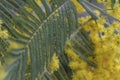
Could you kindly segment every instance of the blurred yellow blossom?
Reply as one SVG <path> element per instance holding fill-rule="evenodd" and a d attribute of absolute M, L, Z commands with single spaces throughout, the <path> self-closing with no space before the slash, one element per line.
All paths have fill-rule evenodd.
<path fill-rule="evenodd" d="M 119 52 L 120 46 L 120 23 L 115 21 L 108 27 L 105 27 L 104 25 L 106 21 L 106 18 L 102 17 L 101 17 L 96 20 L 97 21 L 92 20 L 85 24 L 83 28 L 86 32 L 90 31 L 90 32 L 89 36 L 91 40 L 94 45 L 94 54 L 96 55 L 94 59 L 94 61 L 97 65 L 98 66 L 97 68 L 93 68 L 88 65 L 82 60 L 80 58 L 75 51 L 71 48 L 74 44 L 75 43 L 69 44 L 72 42 L 69 42 L 65 48 L 65 51 L 68 56 L 70 59 L 69 65 L 70 67 L 74 72 L 73 77 L 72 75 L 72 80 L 119 80 L 120 78 L 120 50 Z M 86 19 L 86 17 L 81 17 L 83 18 L 79 19 L 79 23 L 83 22 L 84 23 Z M 115 30 L 117 30 L 116 34 L 115 31 Z M 100 33 L 102 33 L 101 35 L 100 37 Z"/>
<path fill-rule="evenodd" d="M 120 5 L 115 5 L 117 6 L 114 6 L 113 10 L 108 10 L 108 14 L 109 13 L 116 18 L 120 20 L 120 14 L 119 16 L 120 10 Z"/>
<path fill-rule="evenodd" d="M 94 13 L 98 16 L 100 16 L 100 11 L 98 10 L 94 10 Z"/>
<path fill-rule="evenodd" d="M 57 70 L 59 69 L 59 60 L 55 52 L 52 57 L 52 59 L 49 65 L 49 67 L 51 71 L 51 73 L 52 73 Z"/>
<path fill-rule="evenodd" d="M 1 30 L 0 28 L 0 38 L 2 38 L 7 39 L 9 36 L 7 30 Z"/>
<path fill-rule="evenodd" d="M 1 27 L 3 22 L 2 21 L 1 19 L 0 21 L 0 38 L 2 38 L 7 39 L 9 35 L 8 34 L 7 30 L 2 30 Z"/>
<path fill-rule="evenodd" d="M 85 11 L 85 9 L 81 6 L 77 0 L 71 0 L 75 5 L 78 13 L 81 13 Z"/>
<path fill-rule="evenodd" d="M 85 16 L 87 17 L 82 17 L 78 19 L 78 20 L 81 25 L 87 22 L 91 17 L 92 16 Z"/>

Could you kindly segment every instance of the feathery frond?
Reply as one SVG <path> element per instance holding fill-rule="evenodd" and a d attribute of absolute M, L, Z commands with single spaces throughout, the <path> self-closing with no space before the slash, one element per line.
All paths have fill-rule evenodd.
<path fill-rule="evenodd" d="M 51 2 L 49 2 L 46 0 L 41 0 L 42 6 L 40 6 L 33 0 L 25 0 L 27 1 L 21 0 L 4 0 L 0 1 L 0 14 L 3 16 L 0 16 L 3 21 L 4 22 L 6 27 L 12 36 L 10 39 L 11 40 L 23 45 L 23 47 L 19 49 L 14 50 L 11 52 L 10 53 L 14 55 L 18 56 L 15 61 L 10 67 L 9 70 L 9 74 L 6 78 L 6 80 L 24 80 L 25 78 L 27 67 L 27 61 L 29 57 L 30 59 L 30 65 L 29 63 L 30 68 L 29 72 L 30 76 L 29 79 L 33 80 L 38 79 L 52 79 L 49 75 L 50 70 L 48 70 L 49 65 L 51 60 L 51 58 L 53 55 L 53 53 L 56 53 L 59 58 L 64 51 L 64 46 L 67 39 L 69 39 L 71 33 L 78 27 L 77 20 L 77 14 L 75 8 L 73 4 L 70 0 L 51 0 Z M 60 79 L 63 78 L 63 80 L 66 79 L 64 80 L 69 80 L 69 78 L 67 79 L 67 75 L 65 73 L 64 75 L 60 72 L 65 70 L 63 64 L 59 65 L 62 67 L 60 71 L 58 70 L 54 76 L 59 75 L 61 75 L 56 79 Z M 25 5 L 26 5 L 34 11 L 30 12 L 26 10 Z M 60 57 L 60 61 L 62 60 Z M 66 76 L 66 77 L 64 76 L 65 74 Z"/>

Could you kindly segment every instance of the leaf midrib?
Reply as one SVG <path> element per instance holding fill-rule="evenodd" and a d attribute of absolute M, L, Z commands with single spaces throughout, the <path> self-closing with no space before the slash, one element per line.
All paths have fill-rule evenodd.
<path fill-rule="evenodd" d="M 56 9 L 44 20 L 43 21 L 39 27 L 34 31 L 32 36 L 31 36 L 29 41 L 28 39 L 28 41 L 24 47 L 27 47 L 29 45 L 36 35 L 37 31 L 38 33 L 40 29 L 42 29 L 43 24 L 44 26 L 44 22 L 45 24 L 47 20 L 52 16 L 65 5 L 70 1 L 68 0 L 66 1 L 60 6 Z"/>

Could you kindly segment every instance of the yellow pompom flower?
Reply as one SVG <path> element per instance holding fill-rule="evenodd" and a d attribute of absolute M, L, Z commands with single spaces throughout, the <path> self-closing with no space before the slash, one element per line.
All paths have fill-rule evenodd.
<path fill-rule="evenodd" d="M 77 70 L 72 77 L 72 80 L 92 80 L 92 78 L 93 74 L 90 72 L 86 70 Z"/>
<path fill-rule="evenodd" d="M 85 9 L 79 4 L 78 0 L 71 0 L 75 5 L 76 8 L 78 13 L 81 13 L 85 11 Z"/>
<path fill-rule="evenodd" d="M 82 17 L 78 19 L 79 24 L 81 24 L 81 25 L 87 22 L 91 17 L 92 16 L 85 16 L 87 17 Z"/>
<path fill-rule="evenodd" d="M 70 48 L 65 48 L 65 51 L 68 56 L 73 60 L 76 61 L 74 60 L 79 60 L 79 58 L 77 54 Z"/>
<path fill-rule="evenodd" d="M 2 38 L 7 39 L 9 36 L 7 30 L 1 30 L 0 28 L 0 38 Z"/>
<path fill-rule="evenodd" d="M 116 4 L 113 8 L 112 10 L 107 10 L 108 13 L 116 18 L 120 20 L 120 14 L 119 16 L 120 10 L 120 5 L 118 4 Z"/>
<path fill-rule="evenodd" d="M 100 11 L 96 10 L 94 10 L 94 13 L 98 16 L 100 16 Z"/>
<path fill-rule="evenodd" d="M 55 52 L 52 57 L 52 59 L 49 65 L 49 67 L 52 74 L 53 72 L 58 70 L 59 68 L 59 60 Z"/>

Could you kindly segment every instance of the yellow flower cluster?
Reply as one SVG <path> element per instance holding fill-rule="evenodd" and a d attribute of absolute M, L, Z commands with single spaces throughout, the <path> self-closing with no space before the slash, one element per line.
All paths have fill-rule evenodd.
<path fill-rule="evenodd" d="M 70 67 L 74 72 L 73 77 L 72 75 L 72 80 L 93 80 L 89 78 L 91 77 L 92 79 L 92 75 L 90 74 L 92 74 L 89 70 L 87 63 L 86 63 L 80 59 L 78 55 L 74 52 L 75 51 L 70 48 L 70 47 L 74 45 L 70 42 L 68 42 L 65 48 L 65 52 L 70 59 L 69 65 Z"/>
<path fill-rule="evenodd" d="M 2 38 L 7 39 L 9 35 L 8 34 L 7 30 L 1 30 L 1 27 L 0 30 L 0 38 Z"/>
<path fill-rule="evenodd" d="M 105 5 L 105 9 L 106 8 L 108 13 L 118 19 L 120 19 L 120 14 L 119 16 L 120 10 L 120 5 L 118 1 L 119 0 L 97 0 L 98 3 L 103 3 Z M 114 3 L 111 1 L 115 1 L 115 3 Z"/>
<path fill-rule="evenodd" d="M 120 78 L 120 50 L 119 52 L 120 46 L 120 23 L 115 21 L 109 26 L 105 27 L 106 22 L 106 18 L 105 17 L 101 17 L 96 20 L 97 21 L 92 20 L 88 22 L 88 23 L 84 25 L 83 30 L 87 32 L 90 32 L 89 36 L 93 44 L 94 48 L 94 54 L 96 55 L 94 59 L 90 58 L 90 60 L 91 60 L 97 64 L 97 68 L 94 68 L 88 65 L 87 64 L 87 63 L 80 59 L 78 55 L 75 53 L 73 49 L 71 49 L 71 46 L 76 45 L 72 44 L 74 43 L 68 42 L 66 48 L 65 46 L 65 51 L 67 55 L 70 59 L 69 65 L 70 67 L 74 72 L 72 78 L 72 80 L 119 80 Z M 82 24 L 91 17 L 87 16 L 85 17 L 81 17 L 83 18 L 79 19 L 80 22 L 78 23 Z M 99 15 L 98 11 L 96 14 L 98 14 Z"/>
<path fill-rule="evenodd" d="M 87 17 L 82 17 L 78 19 L 79 23 L 79 24 L 83 25 L 92 17 L 90 16 L 85 16 Z"/>
<path fill-rule="evenodd" d="M 78 0 L 71 0 L 74 4 L 78 13 L 84 12 L 86 10 L 79 4 Z"/>
<path fill-rule="evenodd" d="M 97 28 L 98 29 L 91 28 L 91 30 L 90 37 L 92 41 L 94 44 L 94 49 L 95 47 L 94 54 L 96 55 L 95 60 L 96 64 L 97 62 L 98 68 L 94 70 L 93 74 L 95 75 L 92 80 L 119 80 L 120 78 L 120 52 L 118 49 L 120 48 L 119 41 L 120 43 L 120 33 L 119 35 L 120 31 L 119 33 L 120 27 L 119 29 L 120 23 L 118 22 L 113 22 L 113 24 L 107 28 L 104 28 L 104 25 L 101 24 L 101 30 L 98 25 L 97 27 L 98 23 L 96 26 L 93 26 Z M 102 33 L 102 35 L 100 38 L 99 33 Z M 99 23 L 101 22 L 96 22 Z M 116 33 L 115 31 L 116 29 Z"/>
<path fill-rule="evenodd" d="M 55 52 L 52 57 L 52 59 L 49 65 L 49 67 L 52 74 L 53 72 L 58 70 L 59 68 L 59 60 Z"/>
<path fill-rule="evenodd" d="M 120 5 L 118 4 L 114 6 L 113 9 L 114 10 L 108 10 L 108 13 L 115 17 L 116 18 L 120 20 L 120 15 L 117 13 L 120 13 Z"/>

